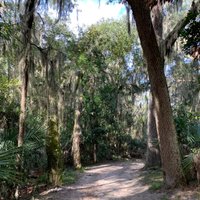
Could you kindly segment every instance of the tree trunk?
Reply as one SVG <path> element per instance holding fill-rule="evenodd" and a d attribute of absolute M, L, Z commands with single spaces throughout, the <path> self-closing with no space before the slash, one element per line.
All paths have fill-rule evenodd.
<path fill-rule="evenodd" d="M 154 109 L 155 103 L 153 98 L 149 98 L 148 118 L 147 127 L 147 150 L 146 163 L 146 167 L 149 168 L 159 166 L 161 165 L 160 152 L 159 148 L 158 137 L 156 127 L 156 123 L 154 113 Z"/>
<path fill-rule="evenodd" d="M 73 140 L 72 144 L 72 148 L 73 160 L 74 166 L 76 169 L 80 169 L 81 167 L 81 161 L 80 148 L 81 136 L 82 134 L 80 122 L 82 109 L 82 97 L 81 95 L 78 99 L 78 100 L 75 111 L 74 125 L 73 132 L 72 140 Z"/>
<path fill-rule="evenodd" d="M 75 90 L 75 93 L 77 97 L 74 98 L 76 98 L 75 103 L 75 109 L 74 124 L 72 138 L 72 148 L 73 162 L 74 166 L 76 169 L 80 169 L 81 167 L 81 162 L 80 145 L 82 132 L 81 127 L 81 119 L 82 105 L 83 97 L 82 99 L 82 94 L 81 90 L 80 81 L 82 74 L 79 74 L 78 77 Z"/>
<path fill-rule="evenodd" d="M 30 49 L 31 33 L 34 20 L 34 15 L 37 3 L 37 0 L 27 0 L 25 4 L 25 11 L 22 17 L 21 25 L 22 33 L 21 31 L 22 37 L 21 35 L 22 47 L 22 53 L 21 53 L 18 65 L 20 70 L 21 88 L 20 110 L 19 121 L 19 129 L 17 141 L 18 145 L 18 148 L 22 146 L 24 142 L 25 129 L 26 111 L 26 104 L 28 88 L 30 58 Z M 20 172 L 22 165 L 20 153 L 17 156 L 17 167 Z M 15 198 L 17 199 L 19 198 L 19 194 L 18 185 L 15 192 Z"/>
<path fill-rule="evenodd" d="M 46 147 L 48 166 L 49 178 L 49 182 L 54 186 L 62 185 L 61 184 L 61 180 L 62 162 L 62 153 L 60 143 L 60 137 L 58 125 L 57 117 L 52 115 L 49 115 L 48 126 L 48 130 L 46 142 Z"/>
<path fill-rule="evenodd" d="M 48 61 L 48 54 L 45 55 L 46 73 L 47 95 L 47 118 L 48 126 L 46 138 L 46 146 L 47 158 L 49 181 L 53 186 L 56 186 L 61 185 L 61 174 L 63 166 L 62 157 L 62 151 L 60 141 L 60 135 L 58 115 L 58 93 L 58 89 L 55 80 L 56 75 L 54 63 L 52 60 L 49 64 Z"/>
<path fill-rule="evenodd" d="M 27 58 L 25 62 L 23 59 L 24 65 L 21 77 L 21 83 L 22 81 L 21 89 L 21 93 L 20 108 L 19 125 L 18 142 L 18 147 L 21 147 L 23 144 L 24 140 L 25 126 L 26 110 L 26 103 L 28 87 L 29 72 L 28 71 L 28 65 L 27 63 L 28 61 Z"/>
<path fill-rule="evenodd" d="M 146 163 L 146 167 L 151 167 L 160 166 L 161 162 L 160 157 L 160 153 L 158 141 L 158 134 L 157 134 L 155 118 L 154 113 L 154 107 L 155 105 L 154 98 L 151 97 L 151 99 L 149 102 L 148 118 L 147 133 L 147 152 Z M 163 35 L 163 23 L 162 8 L 161 3 L 159 0 L 158 2 L 151 10 L 151 17 L 153 26 L 159 46 L 163 62 L 164 62 L 164 58 L 162 45 Z"/>
<path fill-rule="evenodd" d="M 29 64 L 30 64 L 29 60 L 30 48 L 31 34 L 34 18 L 35 9 L 37 4 L 37 0 L 27 0 L 25 6 L 25 11 L 23 16 L 21 26 L 22 24 L 22 36 L 23 48 L 21 56 L 20 55 L 19 67 L 21 70 L 21 94 L 20 107 L 19 126 L 18 141 L 18 145 L 19 147 L 23 145 L 25 128 L 26 108 L 27 91 L 28 87 L 29 71 Z"/>
<path fill-rule="evenodd" d="M 95 142 L 93 145 L 93 162 L 96 163 L 97 163 L 97 144 Z"/>
<path fill-rule="evenodd" d="M 53 62 L 51 62 L 50 67 L 49 74 L 47 75 L 48 81 L 47 79 L 48 87 L 47 85 L 48 89 L 48 115 L 47 113 L 48 119 L 48 127 L 46 143 L 47 160 L 48 162 L 49 179 L 50 183 L 55 186 L 61 184 L 61 180 L 62 162 L 62 151 L 60 143 L 60 136 L 58 120 L 58 111 L 57 113 L 58 107 L 57 109 L 58 103 L 57 105 L 58 99 L 58 95 L 57 90 L 58 92 L 57 86 L 54 81 L 55 75 L 54 69 Z"/>
<path fill-rule="evenodd" d="M 162 164 L 164 175 L 164 179 L 166 186 L 170 187 L 174 187 L 183 183 L 184 182 L 184 178 L 181 166 L 180 154 L 179 150 L 178 145 L 175 127 L 173 121 L 172 112 L 170 104 L 169 94 L 167 86 L 166 79 L 164 73 L 164 65 L 162 57 L 156 40 L 156 36 L 153 27 L 150 15 L 150 10 L 147 5 L 145 0 L 128 0 L 129 3 L 132 9 L 140 39 L 145 58 L 147 61 L 147 66 L 153 97 L 155 101 L 155 111 L 156 125 L 159 138 L 160 147 Z"/>
<path fill-rule="evenodd" d="M 64 99 L 64 93 L 61 88 L 60 90 L 59 88 L 58 93 L 58 116 L 59 132 L 63 131 L 62 130 L 62 127 L 64 127 L 64 122 L 63 124 L 64 118 L 64 102 L 65 104 Z"/>
<path fill-rule="evenodd" d="M 152 7 L 151 11 L 151 15 L 152 23 L 155 33 L 159 46 L 163 39 L 163 18 L 162 9 L 161 0 L 158 0 L 157 4 L 156 5 Z"/>

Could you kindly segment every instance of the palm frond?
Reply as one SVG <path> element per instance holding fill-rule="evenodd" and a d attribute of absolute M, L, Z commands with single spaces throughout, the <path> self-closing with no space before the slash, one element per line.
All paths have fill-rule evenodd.
<path fill-rule="evenodd" d="M 182 162 L 183 170 L 186 175 L 190 170 L 191 170 L 193 166 L 194 156 L 196 154 L 192 153 L 188 154 L 190 155 L 185 156 Z"/>
<path fill-rule="evenodd" d="M 16 171 L 16 158 L 17 154 L 21 153 L 22 148 L 14 148 L 4 151 L 0 151 L 0 181 L 15 182 L 17 182 L 20 174 Z"/>

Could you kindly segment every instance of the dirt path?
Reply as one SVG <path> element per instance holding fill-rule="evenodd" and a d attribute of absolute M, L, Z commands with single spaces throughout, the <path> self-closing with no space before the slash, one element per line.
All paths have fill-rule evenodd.
<path fill-rule="evenodd" d="M 142 162 L 137 160 L 137 161 L 116 162 L 90 167 L 83 173 L 78 181 L 74 184 L 70 186 L 65 186 L 60 188 L 56 190 L 47 191 L 42 194 L 40 200 L 159 200 L 166 199 L 164 193 L 158 192 L 152 192 L 148 190 L 148 186 L 143 183 L 141 174 L 142 174 L 141 169 L 145 166 Z"/>
<path fill-rule="evenodd" d="M 40 200 L 200 200 L 200 192 L 199 188 L 186 188 L 168 191 L 162 190 L 164 192 L 153 192 L 149 190 L 148 186 L 144 184 L 142 175 L 143 171 L 141 170 L 145 165 L 139 160 L 135 161 L 115 162 L 89 167 L 87 169 L 80 177 L 78 181 L 74 184 L 69 186 L 65 186 L 53 190 L 49 190 L 44 192 L 40 195 Z"/>

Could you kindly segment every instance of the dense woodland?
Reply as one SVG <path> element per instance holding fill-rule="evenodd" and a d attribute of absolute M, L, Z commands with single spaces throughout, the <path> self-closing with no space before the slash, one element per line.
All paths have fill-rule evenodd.
<path fill-rule="evenodd" d="M 22 189 L 29 185 L 36 186 L 41 183 L 54 186 L 62 185 L 63 179 L 63 171 L 67 177 L 67 168 L 82 169 L 83 166 L 110 160 L 139 158 L 145 161 L 146 168 L 155 168 L 159 167 L 163 170 L 164 183 L 166 187 L 172 188 L 188 184 L 192 181 L 200 182 L 200 156 L 199 152 L 200 136 L 200 66 L 199 62 L 200 54 L 200 1 L 140 0 L 128 0 L 123 2 L 127 12 L 118 20 L 111 19 L 103 20 L 86 28 L 78 27 L 76 31 L 70 28 L 70 14 L 76 7 L 78 3 L 70 0 L 48 1 L 29 0 L 19 1 L 5 0 L 0 2 L 0 199 L 18 199 L 22 194 Z M 50 17 L 48 9 L 52 9 L 57 13 L 56 17 Z M 107 1 L 111 4 L 121 2 L 117 1 Z"/>

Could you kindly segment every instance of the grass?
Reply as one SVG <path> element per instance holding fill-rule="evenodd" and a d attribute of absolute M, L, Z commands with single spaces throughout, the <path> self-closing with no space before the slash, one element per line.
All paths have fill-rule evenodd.
<path fill-rule="evenodd" d="M 162 198 L 161 196 L 161 200 L 169 200 L 169 199 L 165 194 Z"/>
<path fill-rule="evenodd" d="M 63 185 L 67 185 L 75 183 L 77 181 L 78 177 L 79 174 L 84 172 L 84 168 L 78 169 L 80 170 L 74 170 L 69 168 L 65 170 L 64 171 L 62 174 L 62 179 Z"/>
<path fill-rule="evenodd" d="M 149 185 L 149 189 L 155 191 L 161 189 L 163 185 L 163 175 L 161 171 L 157 169 L 158 170 L 148 170 L 148 171 L 144 173 L 144 183 Z"/>

